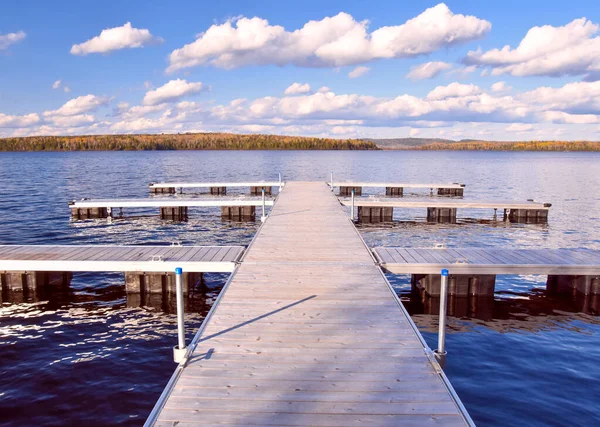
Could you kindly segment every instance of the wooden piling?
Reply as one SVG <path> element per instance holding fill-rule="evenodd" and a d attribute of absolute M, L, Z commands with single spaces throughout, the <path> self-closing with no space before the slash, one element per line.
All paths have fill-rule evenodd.
<path fill-rule="evenodd" d="M 344 197 L 350 197 L 352 194 L 353 189 L 354 191 L 354 195 L 357 196 L 362 196 L 362 187 L 358 186 L 340 186 L 339 189 L 339 194 L 337 195 Z"/>
<path fill-rule="evenodd" d="M 450 275 L 448 283 L 448 294 L 456 297 L 485 296 L 493 296 L 494 294 L 496 275 Z M 411 283 L 413 290 L 421 294 L 424 293 L 429 296 L 436 297 L 440 295 L 441 283 L 441 276 L 437 274 L 423 275 L 425 274 L 413 274 L 411 277 Z"/>
<path fill-rule="evenodd" d="M 386 196 L 393 197 L 402 197 L 403 195 L 403 187 L 386 187 Z"/>
<path fill-rule="evenodd" d="M 255 221 L 256 215 L 256 206 L 221 206 L 222 220 L 247 221 Z"/>
<path fill-rule="evenodd" d="M 364 223 L 370 223 L 389 222 L 393 221 L 393 207 L 364 207 L 358 206 L 358 221 Z"/>
<path fill-rule="evenodd" d="M 188 207 L 184 206 L 180 207 L 160 207 L 160 215 L 161 219 L 165 220 L 180 221 L 188 221 Z"/>
<path fill-rule="evenodd" d="M 456 223 L 456 216 L 457 208 L 448 208 L 428 207 L 427 210 L 427 222 L 448 223 Z"/>

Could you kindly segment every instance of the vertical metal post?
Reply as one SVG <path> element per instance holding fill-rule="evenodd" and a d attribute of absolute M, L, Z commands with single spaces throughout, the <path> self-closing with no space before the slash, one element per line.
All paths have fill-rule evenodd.
<path fill-rule="evenodd" d="M 112 209 L 111 207 L 107 207 L 107 221 L 108 223 L 112 223 L 112 218 L 113 220 L 112 213 Z"/>
<path fill-rule="evenodd" d="M 351 219 L 353 222 L 355 218 L 354 214 L 355 210 L 355 189 L 353 188 L 351 192 Z"/>
<path fill-rule="evenodd" d="M 265 189 L 263 186 L 262 191 L 262 211 L 261 222 L 264 222 L 266 219 L 266 200 L 265 193 Z"/>
<path fill-rule="evenodd" d="M 334 191 L 333 182 L 333 172 L 331 172 L 330 185 L 332 193 Z"/>
<path fill-rule="evenodd" d="M 182 268 L 175 268 L 176 290 L 177 319 L 178 333 L 178 345 L 173 348 L 174 356 L 174 361 L 177 363 L 182 363 L 186 353 L 185 337 L 184 314 L 184 299 L 183 295 L 182 272 Z"/>
<path fill-rule="evenodd" d="M 441 272 L 440 305 L 439 314 L 439 320 L 438 343 L 438 349 L 435 351 L 438 356 L 444 356 L 448 353 L 445 350 L 446 317 L 447 309 L 448 281 L 448 269 L 442 269 Z"/>

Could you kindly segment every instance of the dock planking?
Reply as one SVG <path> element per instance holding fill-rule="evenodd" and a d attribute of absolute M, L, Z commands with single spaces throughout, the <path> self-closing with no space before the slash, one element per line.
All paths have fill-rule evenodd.
<path fill-rule="evenodd" d="M 436 361 L 356 230 L 327 186 L 322 183 L 290 182 L 286 187 L 263 225 L 190 346 L 187 361 L 181 364 L 146 423 L 159 426 L 186 425 L 342 426 L 361 425 L 385 426 L 408 425 L 473 425 L 469 417 Z"/>
<path fill-rule="evenodd" d="M 153 183 L 149 184 L 149 188 L 204 188 L 227 187 L 233 188 L 252 187 L 283 187 L 286 183 L 277 181 L 256 181 L 252 182 L 179 182 Z"/>
<path fill-rule="evenodd" d="M 152 246 L 78 245 L 37 245 L 18 246 L 5 245 L 0 247 L 0 271 L 32 271 L 99 272 L 132 272 L 136 271 L 151 272 L 173 272 L 176 267 L 186 268 L 186 272 L 232 272 L 245 248 L 240 246 Z"/>
<path fill-rule="evenodd" d="M 222 198 L 211 200 L 199 198 L 192 198 L 170 197 L 168 198 L 148 198 L 126 199 L 89 199 L 75 200 L 70 203 L 70 208 L 138 208 L 161 207 L 212 207 L 235 206 L 243 207 L 248 206 L 258 207 L 263 205 L 262 199 L 258 198 Z M 273 206 L 273 200 L 265 200 L 264 206 Z"/>
<path fill-rule="evenodd" d="M 575 249 L 521 249 L 499 248 L 411 248 L 379 247 L 372 250 L 384 269 L 391 273 L 402 274 L 439 274 L 440 270 L 445 268 L 454 274 L 472 274 L 563 275 L 600 275 L 600 251 Z"/>

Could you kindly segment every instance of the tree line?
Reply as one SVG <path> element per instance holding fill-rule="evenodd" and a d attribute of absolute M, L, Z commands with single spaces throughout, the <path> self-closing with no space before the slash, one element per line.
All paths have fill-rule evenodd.
<path fill-rule="evenodd" d="M 251 134 L 207 133 L 187 133 L 183 134 L 151 134 L 115 135 L 56 136 L 11 137 L 0 139 L 0 151 L 103 151 L 158 150 L 374 150 L 378 149 L 374 143 L 357 139 L 343 139 Z"/>
<path fill-rule="evenodd" d="M 468 150 L 497 151 L 600 151 L 600 142 L 594 141 L 527 141 L 505 142 L 481 141 L 459 141 L 461 142 L 443 143 L 436 143 L 426 144 L 418 147 L 410 148 L 416 150 L 453 150 L 457 151 Z"/>

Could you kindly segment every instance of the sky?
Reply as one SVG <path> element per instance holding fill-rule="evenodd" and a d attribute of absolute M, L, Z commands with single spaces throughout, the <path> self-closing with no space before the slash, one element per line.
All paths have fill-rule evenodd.
<path fill-rule="evenodd" d="M 401 1 L 226 1 L 222 2 L 133 0 L 96 2 L 3 0 L 0 15 L 0 137 L 43 135 L 212 132 L 258 133 L 351 138 L 398 138 L 409 137 L 502 140 L 600 140 L 600 1 L 513 0 Z"/>

